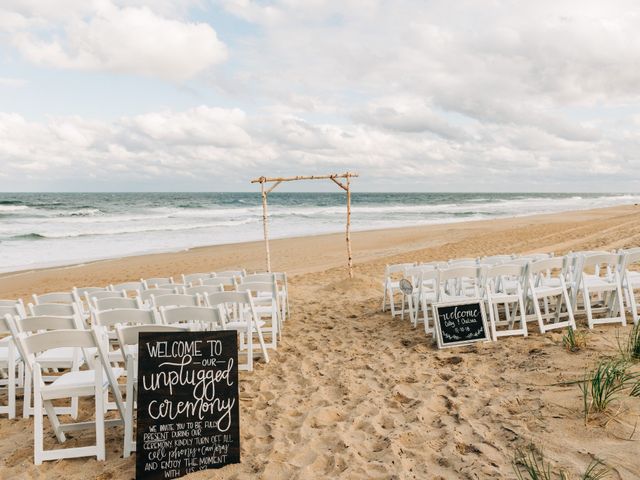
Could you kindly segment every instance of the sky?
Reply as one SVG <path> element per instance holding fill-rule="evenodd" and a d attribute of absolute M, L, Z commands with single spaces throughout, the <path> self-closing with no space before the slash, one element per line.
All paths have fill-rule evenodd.
<path fill-rule="evenodd" d="M 249 181 L 258 176 L 302 175 L 354 171 L 361 175 L 353 183 L 355 191 L 639 192 L 640 177 L 640 1 L 403 0 L 55 0 L 1 0 L 0 5 L 0 191 L 254 191 Z M 328 181 L 283 186 L 289 190 L 336 190 Z"/>

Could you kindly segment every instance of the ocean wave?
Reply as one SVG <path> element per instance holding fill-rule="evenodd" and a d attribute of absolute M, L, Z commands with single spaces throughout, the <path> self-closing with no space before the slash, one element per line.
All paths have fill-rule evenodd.
<path fill-rule="evenodd" d="M 0 212 L 18 212 L 28 210 L 30 209 L 30 207 L 25 205 L 18 204 L 4 203 L 0 203 Z"/>

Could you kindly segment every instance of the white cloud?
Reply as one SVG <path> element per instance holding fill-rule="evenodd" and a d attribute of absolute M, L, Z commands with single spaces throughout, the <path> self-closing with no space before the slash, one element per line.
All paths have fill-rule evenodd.
<path fill-rule="evenodd" d="M 120 7 L 107 1 L 95 2 L 94 8 L 87 12 L 87 4 L 69 2 L 67 17 L 52 25 L 53 31 L 38 29 L 20 29 L 18 19 L 39 19 L 41 23 L 56 18 L 59 13 L 65 11 L 63 5 L 59 10 L 34 7 L 44 4 L 53 5 L 53 2 L 40 2 L 36 4 L 23 6 L 24 13 L 5 12 L 6 23 L 13 22 L 12 43 L 23 56 L 35 64 L 65 69 L 104 71 L 144 75 L 180 82 L 191 78 L 226 59 L 227 49 L 210 25 L 161 17 L 146 5 Z"/>

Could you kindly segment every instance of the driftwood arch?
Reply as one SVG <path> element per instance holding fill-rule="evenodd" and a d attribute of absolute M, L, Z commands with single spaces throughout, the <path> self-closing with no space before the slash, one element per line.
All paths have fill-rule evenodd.
<path fill-rule="evenodd" d="M 267 197 L 280 183 L 285 182 L 304 180 L 321 180 L 328 179 L 332 181 L 347 193 L 346 241 L 347 247 L 349 277 L 353 279 L 353 266 L 350 230 L 351 202 L 350 179 L 353 177 L 358 177 L 358 173 L 348 172 L 341 174 L 334 174 L 318 176 L 314 175 L 310 176 L 278 177 L 269 178 L 264 176 L 251 180 L 251 183 L 259 183 L 261 187 L 261 191 L 263 212 L 263 226 L 266 256 L 266 263 L 267 271 L 271 273 L 271 259 L 269 245 L 268 212 L 267 201 Z M 267 188 L 266 185 L 270 183 L 274 184 Z M 344 183 L 338 179 L 345 179 Z"/>

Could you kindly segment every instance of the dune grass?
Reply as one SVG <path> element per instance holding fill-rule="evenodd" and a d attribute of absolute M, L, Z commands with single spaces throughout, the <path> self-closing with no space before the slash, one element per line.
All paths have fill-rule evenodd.
<path fill-rule="evenodd" d="M 571 477 L 562 469 L 555 470 L 550 463 L 544 457 L 542 450 L 532 443 L 527 446 L 516 450 L 512 464 L 514 471 L 518 480 L 569 480 Z M 577 477 L 579 480 L 605 480 L 609 475 L 609 469 L 600 459 L 593 459 L 586 468 L 585 472 Z"/>
<path fill-rule="evenodd" d="M 577 383 L 583 394 L 583 404 L 585 423 L 591 413 L 595 413 L 604 412 L 612 402 L 619 398 L 624 390 L 630 388 L 634 381 L 638 378 L 638 374 L 629 372 L 629 362 L 624 359 L 604 359 L 599 362 L 594 369 L 587 373 L 582 382 Z"/>
<path fill-rule="evenodd" d="M 634 326 L 625 340 L 621 340 L 618 335 L 618 347 L 622 358 L 627 361 L 634 362 L 640 361 L 640 322 Z"/>
<path fill-rule="evenodd" d="M 587 343 L 587 337 L 585 331 L 578 331 L 574 330 L 571 326 L 569 326 L 566 334 L 562 337 L 563 345 L 568 352 L 574 353 L 579 351 L 586 347 Z"/>

